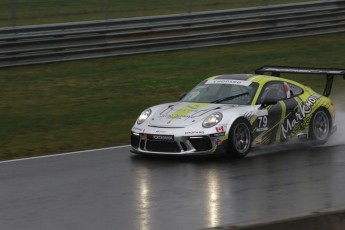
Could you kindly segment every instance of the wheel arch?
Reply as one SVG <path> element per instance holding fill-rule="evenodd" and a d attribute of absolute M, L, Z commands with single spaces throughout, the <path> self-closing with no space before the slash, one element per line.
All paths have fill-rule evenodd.
<path fill-rule="evenodd" d="M 252 131 L 253 129 L 252 124 L 251 124 L 249 119 L 243 115 L 239 116 L 234 116 L 227 124 L 227 133 L 229 136 L 230 132 L 230 131 L 232 127 L 235 122 L 241 119 L 243 119 L 247 121 L 249 125 L 251 133 L 251 137 L 252 135 Z"/>

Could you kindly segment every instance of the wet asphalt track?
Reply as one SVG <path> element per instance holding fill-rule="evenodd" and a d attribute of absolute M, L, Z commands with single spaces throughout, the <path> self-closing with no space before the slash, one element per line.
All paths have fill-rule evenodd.
<path fill-rule="evenodd" d="M 261 150 L 244 159 L 235 161 L 228 158 L 148 158 L 131 154 L 128 147 L 80 153 L 69 155 L 0 163 L 0 229 L 13 230 L 23 229 L 28 230 L 106 230 L 125 229 L 156 230 L 197 229 L 261 218 L 280 217 L 288 214 L 313 211 L 345 204 L 345 160 L 344 145 L 318 148 L 280 147 L 273 150 Z"/>

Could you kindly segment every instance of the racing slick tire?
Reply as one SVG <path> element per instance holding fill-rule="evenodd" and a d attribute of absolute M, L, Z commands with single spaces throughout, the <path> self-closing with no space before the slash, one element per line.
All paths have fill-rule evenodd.
<path fill-rule="evenodd" d="M 229 154 L 234 157 L 238 158 L 242 158 L 246 156 L 250 150 L 251 148 L 252 137 L 251 130 L 251 126 L 249 122 L 245 119 L 239 118 L 241 119 L 236 120 L 231 127 L 229 134 L 228 143 L 229 141 L 228 150 Z"/>
<path fill-rule="evenodd" d="M 331 127 L 331 123 L 330 116 L 327 110 L 323 108 L 319 108 L 321 109 L 316 110 L 314 114 L 312 115 L 309 128 L 309 133 L 311 144 L 312 145 L 322 145 L 326 143 L 327 142 L 330 135 Z"/>

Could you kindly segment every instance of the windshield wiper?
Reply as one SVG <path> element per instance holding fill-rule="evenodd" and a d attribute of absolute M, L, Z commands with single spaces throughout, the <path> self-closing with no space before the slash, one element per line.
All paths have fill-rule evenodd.
<path fill-rule="evenodd" d="M 245 93 L 240 94 L 227 97 L 220 99 L 210 102 L 211 103 L 221 103 L 219 102 L 230 100 L 241 96 L 248 95 L 250 94 L 247 92 Z"/>

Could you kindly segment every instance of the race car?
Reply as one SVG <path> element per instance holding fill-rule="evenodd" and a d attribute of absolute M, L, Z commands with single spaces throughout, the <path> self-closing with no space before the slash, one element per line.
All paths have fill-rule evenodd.
<path fill-rule="evenodd" d="M 332 100 L 328 97 L 331 91 L 334 76 L 342 76 L 345 80 L 345 69 L 330 69 L 312 68 L 263 66 L 255 71 L 255 74 L 240 74 L 220 75 L 208 78 L 200 83 L 188 93 L 181 97 L 180 101 L 158 105 L 144 110 L 140 115 L 131 130 L 131 152 L 139 154 L 192 155 L 197 155 L 225 153 L 237 157 L 244 157 L 250 152 L 251 148 L 278 143 L 308 142 L 314 145 L 318 145 L 326 143 L 330 135 L 336 131 L 335 110 Z M 305 74 L 313 74 L 316 80 L 319 75 L 325 75 L 327 80 L 323 95 L 317 93 L 310 88 L 294 81 L 279 77 L 282 73 Z"/>

